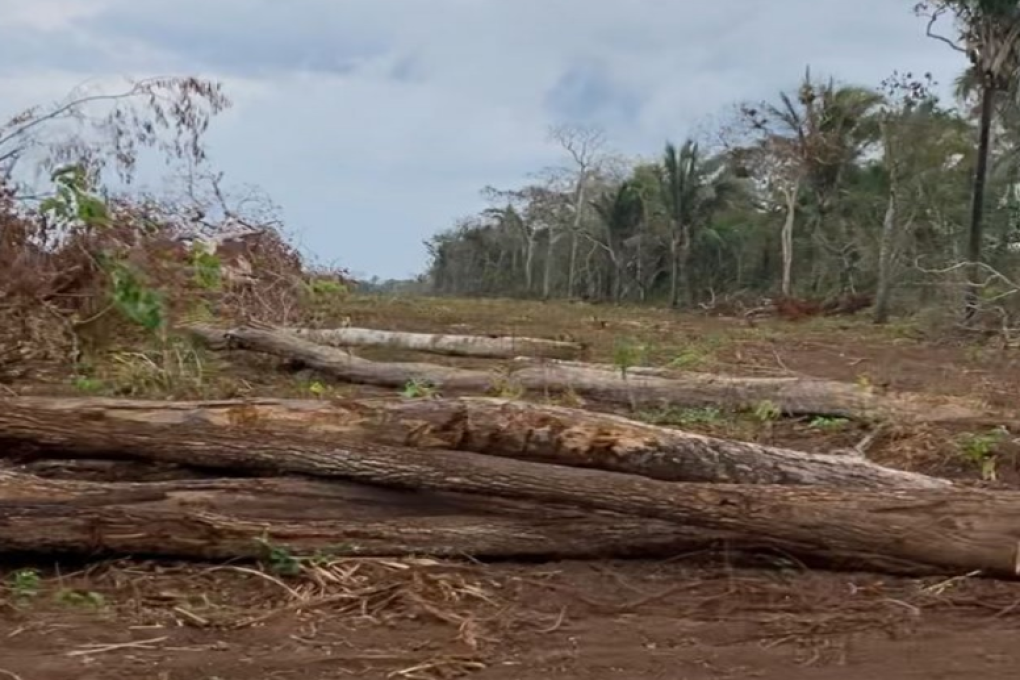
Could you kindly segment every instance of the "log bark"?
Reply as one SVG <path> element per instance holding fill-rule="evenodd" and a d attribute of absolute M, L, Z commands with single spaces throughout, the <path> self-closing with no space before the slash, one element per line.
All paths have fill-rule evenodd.
<path fill-rule="evenodd" d="M 544 358 L 571 359 L 578 357 L 584 348 L 577 343 L 525 337 L 454 335 L 402 332 L 350 327 L 346 328 L 326 329 L 286 328 L 287 332 L 315 343 L 335 347 L 366 347 L 387 348 L 454 356 L 498 358 L 511 358 L 519 355 Z"/>
<path fill-rule="evenodd" d="M 214 348 L 231 347 L 270 354 L 296 361 L 341 381 L 398 388 L 412 381 L 428 381 L 440 389 L 456 393 L 491 393 L 510 385 L 539 393 L 567 392 L 606 403 L 641 406 L 723 407 L 734 410 L 752 410 L 767 400 L 787 415 L 820 415 L 872 420 L 890 420 L 917 422 L 1002 423 L 1002 414 L 991 413 L 980 404 L 966 400 L 905 393 L 880 394 L 855 384 L 806 378 L 740 377 L 684 372 L 670 378 L 638 374 L 625 377 L 603 369 L 551 362 L 518 368 L 504 375 L 425 363 L 390 363 L 365 360 L 333 348 L 318 345 L 282 331 L 245 326 L 226 331 L 197 325 L 186 328 L 192 335 Z"/>
<path fill-rule="evenodd" d="M 1020 493 L 955 489 L 851 491 L 812 487 L 670 483 L 631 475 L 510 460 L 459 451 L 410 449 L 365 443 L 353 444 L 327 443 L 307 433 L 292 432 L 284 438 L 260 431 L 256 438 L 221 428 L 164 426 L 91 418 L 1 403 L 0 434 L 7 442 L 31 441 L 38 445 L 94 455 L 98 452 L 119 453 L 152 460 L 226 470 L 270 471 L 338 479 L 411 490 L 454 492 L 561 505 L 673 522 L 683 526 L 754 539 L 759 545 L 780 550 L 806 562 L 900 574 L 976 572 L 1015 579 L 1020 575 Z M 0 508 L 1 517 L 13 511 L 9 505 Z"/>
<path fill-rule="evenodd" d="M 938 488 L 952 485 L 948 480 L 887 468 L 857 456 L 816 454 L 708 437 L 640 423 L 621 417 L 575 409 L 504 400 L 481 398 L 400 400 L 278 400 L 186 402 L 164 402 L 112 399 L 25 398 L 9 400 L 16 405 L 98 418 L 183 426 L 203 425 L 224 428 L 240 426 L 250 433 L 257 429 L 279 432 L 288 428 L 386 445 L 433 449 L 451 449 L 561 465 L 629 473 L 666 481 L 833 486 L 847 488 Z"/>
<path fill-rule="evenodd" d="M 183 480 L 142 483 L 99 483 L 48 479 L 0 471 L 0 553 L 138 555 L 208 559 L 265 558 L 266 543 L 303 555 L 322 554 L 368 556 L 428 555 L 511 559 L 558 558 L 664 557 L 715 546 L 723 536 L 685 528 L 673 523 L 605 513 L 589 514 L 570 507 L 540 506 L 513 500 L 479 502 L 477 497 L 452 494 L 399 491 L 340 482 L 325 483 L 294 478 Z"/>

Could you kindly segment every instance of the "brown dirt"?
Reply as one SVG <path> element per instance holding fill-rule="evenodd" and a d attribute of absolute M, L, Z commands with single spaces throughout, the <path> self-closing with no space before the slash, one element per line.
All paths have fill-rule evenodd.
<path fill-rule="evenodd" d="M 305 564 L 298 576 L 274 575 L 273 565 L 210 565 L 133 561 L 96 565 L 73 574 L 74 565 L 8 564 L 0 567 L 0 680 L 156 678 L 164 680 L 231 678 L 546 678 L 817 678 L 826 679 L 1013 678 L 1020 658 L 1020 584 L 966 578 L 944 581 L 895 579 L 873 575 L 811 572 L 774 556 L 749 569 L 717 556 L 680 556 L 670 562 L 506 564 L 352 561 Z M 621 341 L 645 346 L 647 363 L 730 373 L 815 376 L 872 383 L 894 389 L 974 396 L 1007 405 L 1020 379 L 1020 356 L 981 345 L 929 345 L 904 327 L 881 329 L 853 319 L 815 319 L 797 323 L 767 321 L 752 327 L 740 320 L 685 316 L 662 310 L 528 302 L 355 298 L 340 310 L 356 325 L 414 331 L 516 334 L 578 339 L 589 344 L 588 359 L 608 362 Z M 1020 448 L 1010 439 L 996 445 L 998 481 L 982 481 L 977 466 L 964 455 L 957 430 L 890 428 L 877 439 L 868 456 L 885 464 L 954 477 L 968 483 L 1020 488 Z M 280 373 L 275 361 L 253 357 L 227 364 L 217 357 L 204 357 L 202 381 L 136 389 L 139 377 L 108 379 L 111 393 L 188 396 L 307 396 L 316 376 Z M 697 431 L 818 451 L 852 446 L 868 432 L 861 424 L 801 421 L 759 422 L 754 417 L 659 411 L 636 416 Z M 8 385 L 15 392 L 75 394 L 78 390 L 53 370 L 49 379 Z M 37 593 L 19 570 L 30 566 L 43 570 Z M 327 389 L 344 394 L 387 393 L 327 384 Z"/>

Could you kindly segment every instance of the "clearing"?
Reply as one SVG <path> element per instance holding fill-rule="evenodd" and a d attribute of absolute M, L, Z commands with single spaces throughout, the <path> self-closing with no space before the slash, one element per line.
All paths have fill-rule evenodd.
<path fill-rule="evenodd" d="M 669 560 L 481 564 L 470 561 L 322 559 L 298 563 L 282 553 L 262 565 L 177 563 L 139 559 L 87 564 L 10 562 L 0 566 L 0 680 L 100 679 L 365 678 L 756 678 L 1013 678 L 1019 663 L 1020 584 L 966 577 L 909 579 L 877 575 L 815 571 L 780 555 L 762 555 L 759 564 L 736 563 L 719 554 L 678 555 Z M 909 326 L 874 328 L 861 320 L 835 318 L 789 323 L 678 315 L 666 310 L 495 300 L 354 297 L 344 307 L 354 326 L 407 331 L 522 335 L 580 341 L 589 345 L 587 360 L 613 363 L 624 350 L 641 354 L 641 363 L 739 375 L 822 377 L 874 385 L 882 389 L 965 396 L 1008 408 L 1020 379 L 1020 359 L 1010 351 L 972 345 L 931 345 Z M 992 440 L 988 430 L 903 425 L 881 433 L 867 456 L 885 465 L 1003 489 L 1020 487 L 1015 443 L 1007 437 Z M 707 409 L 644 409 L 630 416 L 703 433 L 818 452 L 855 446 L 864 428 L 836 419 L 779 419 L 753 414 L 738 418 Z M 281 374 L 272 361 L 256 356 L 228 363 L 212 354 L 204 359 L 201 396 L 308 396 L 323 389 L 342 396 L 393 394 L 393 390 L 333 385 L 308 372 Z M 8 387 L 19 395 L 76 394 L 83 389 L 43 370 Z M 358 351 L 374 359 L 409 359 L 398 351 Z M 471 367 L 475 360 L 439 358 L 434 362 Z"/>

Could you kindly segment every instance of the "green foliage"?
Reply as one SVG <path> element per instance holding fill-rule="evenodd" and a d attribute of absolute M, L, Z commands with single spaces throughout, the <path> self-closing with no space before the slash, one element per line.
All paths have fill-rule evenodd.
<path fill-rule="evenodd" d="M 96 394 L 103 391 L 104 385 L 102 381 L 93 377 L 82 375 L 78 375 L 73 380 L 73 386 L 77 391 L 88 394 Z"/>
<path fill-rule="evenodd" d="M 68 588 L 63 588 L 54 595 L 54 600 L 59 603 L 68 606 L 79 608 L 101 609 L 106 606 L 106 600 L 104 596 L 98 592 L 81 590 Z"/>
<path fill-rule="evenodd" d="M 312 280 L 305 282 L 304 286 L 307 296 L 313 299 L 332 298 L 342 297 L 348 294 L 348 288 L 340 282 L 332 279 L 320 278 L 313 278 Z"/>
<path fill-rule="evenodd" d="M 755 404 L 751 412 L 752 416 L 758 421 L 762 423 L 770 423 L 779 420 L 782 415 L 782 411 L 780 407 L 770 400 L 765 399 Z"/>
<path fill-rule="evenodd" d="M 58 168 L 52 175 L 52 180 L 56 186 L 55 195 L 44 199 L 40 204 L 40 211 L 51 216 L 60 226 L 71 226 L 78 223 L 87 227 L 103 227 L 109 225 L 109 214 L 105 202 L 93 193 L 93 188 L 87 172 L 83 166 L 75 164 Z"/>
<path fill-rule="evenodd" d="M 439 396 L 437 387 L 430 381 L 426 379 L 416 379 L 408 380 L 401 392 L 401 396 L 412 399 L 425 398 L 433 398 Z"/>
<path fill-rule="evenodd" d="M 264 559 L 267 563 L 270 571 L 276 574 L 286 576 L 295 576 L 301 573 L 302 569 L 302 561 L 287 549 L 272 542 L 267 537 L 261 537 L 255 540 L 263 550 L 264 554 Z"/>
<path fill-rule="evenodd" d="M 627 372 L 630 368 L 641 365 L 647 359 L 648 347 L 631 339 L 618 339 L 614 342 L 613 353 L 613 363 L 620 371 L 623 378 L 627 378 Z"/>
<path fill-rule="evenodd" d="M 1007 433 L 1001 429 L 994 429 L 981 433 L 968 433 L 961 436 L 957 441 L 957 445 L 963 457 L 978 467 L 983 479 L 993 481 L 997 478 L 998 458 L 998 447 L 1007 438 Z"/>
<path fill-rule="evenodd" d="M 141 274 L 136 272 L 127 262 L 107 257 L 101 262 L 109 276 L 112 287 L 110 295 L 114 307 L 128 319 L 148 331 L 155 332 L 163 327 L 165 320 L 165 311 L 163 299 L 159 292 L 146 285 Z"/>
<path fill-rule="evenodd" d="M 8 577 L 8 587 L 16 600 L 23 600 L 36 597 L 41 592 L 42 582 L 40 573 L 35 569 L 28 568 L 26 569 L 20 569 L 16 571 Z"/>
<path fill-rule="evenodd" d="M 843 429 L 850 424 L 850 420 L 846 418 L 823 416 L 816 416 L 809 421 L 808 426 L 814 429 L 830 431 Z"/>
<path fill-rule="evenodd" d="M 216 254 L 207 250 L 206 246 L 200 242 L 195 242 L 192 247 L 188 257 L 193 271 L 193 279 L 198 286 L 206 290 L 215 291 L 221 289 L 223 277 L 221 260 Z"/>

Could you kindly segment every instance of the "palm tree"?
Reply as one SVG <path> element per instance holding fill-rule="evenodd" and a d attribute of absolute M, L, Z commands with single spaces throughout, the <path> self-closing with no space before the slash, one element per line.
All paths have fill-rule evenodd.
<path fill-rule="evenodd" d="M 613 265 L 612 297 L 615 301 L 619 301 L 621 296 L 625 261 L 622 254 L 624 242 L 636 233 L 644 219 L 645 207 L 643 198 L 637 185 L 630 181 L 624 181 L 615 191 L 607 192 L 591 203 L 605 227 L 606 233 L 604 247 Z"/>
<path fill-rule="evenodd" d="M 697 230 L 709 223 L 714 215 L 731 201 L 741 187 L 739 181 L 729 172 L 722 157 L 706 158 L 702 156 L 698 144 L 689 139 L 679 148 L 667 141 L 660 171 L 661 194 L 670 221 L 670 254 L 671 258 L 670 301 L 674 308 L 680 305 L 680 276 L 685 278 L 684 288 L 688 303 L 692 303 L 694 295 L 690 266 L 691 247 Z"/>
<path fill-rule="evenodd" d="M 918 12 L 928 17 L 928 35 L 945 42 L 968 57 L 971 63 L 971 71 L 964 79 L 975 83 L 980 94 L 978 109 L 979 115 L 979 141 L 972 186 L 970 225 L 967 251 L 968 265 L 968 286 L 965 301 L 964 319 L 971 321 L 977 312 L 980 289 L 985 191 L 991 147 L 992 125 L 996 106 L 1002 94 L 1013 90 L 1020 67 L 1020 4 L 1015 0 L 929 0 L 918 5 Z M 934 33 L 933 27 L 941 16 L 949 12 L 955 17 L 958 31 L 957 41 Z"/>
<path fill-rule="evenodd" d="M 837 84 L 831 80 L 823 83 L 815 83 L 808 68 L 796 93 L 780 92 L 778 103 L 764 103 L 757 107 L 743 107 L 744 115 L 761 135 L 757 151 L 764 156 L 773 174 L 781 175 L 779 184 L 787 213 L 783 229 L 783 290 L 789 292 L 792 263 L 792 237 L 798 193 L 802 188 L 810 191 L 815 209 L 811 224 L 812 234 L 818 237 L 832 208 L 845 172 L 877 138 L 877 130 L 872 113 L 883 100 L 882 94 L 868 88 Z"/>

